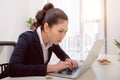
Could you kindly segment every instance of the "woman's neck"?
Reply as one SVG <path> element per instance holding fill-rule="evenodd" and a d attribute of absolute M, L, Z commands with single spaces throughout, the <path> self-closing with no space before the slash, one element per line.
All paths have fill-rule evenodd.
<path fill-rule="evenodd" d="M 45 45 L 46 46 L 48 42 L 48 39 L 46 33 L 43 31 L 41 31 L 41 35 L 42 35 L 43 42 Z"/>

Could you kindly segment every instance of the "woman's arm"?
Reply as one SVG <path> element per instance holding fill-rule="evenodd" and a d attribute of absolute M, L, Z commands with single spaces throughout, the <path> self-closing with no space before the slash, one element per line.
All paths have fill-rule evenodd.
<path fill-rule="evenodd" d="M 57 73 L 63 70 L 64 69 L 68 69 L 72 70 L 72 66 L 71 63 L 63 61 L 58 62 L 57 64 L 53 65 L 48 65 L 47 68 L 47 73 L 51 72 L 56 73 Z"/>
<path fill-rule="evenodd" d="M 69 69 L 71 69 L 71 70 L 77 67 L 78 67 L 78 63 L 74 60 L 70 59 L 70 57 L 61 49 L 59 45 L 55 45 L 54 50 L 54 51 L 58 58 L 59 58 L 63 61 L 68 62 L 70 66 L 69 65 Z"/>
<path fill-rule="evenodd" d="M 56 55 L 57 57 L 63 61 L 64 61 L 68 58 L 70 58 L 61 48 L 59 45 L 54 45 L 54 47 L 53 51 Z"/>

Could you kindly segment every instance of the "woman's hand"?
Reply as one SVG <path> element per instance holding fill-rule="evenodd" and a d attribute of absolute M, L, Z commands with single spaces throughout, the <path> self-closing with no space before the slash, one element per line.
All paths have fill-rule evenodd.
<path fill-rule="evenodd" d="M 78 67 L 78 63 L 76 61 L 69 58 L 68 58 L 64 61 L 67 62 L 71 63 L 72 67 L 72 69 L 77 68 Z"/>
<path fill-rule="evenodd" d="M 47 68 L 47 72 L 52 72 L 57 73 L 64 69 L 68 69 L 72 70 L 73 69 L 73 65 L 72 67 L 71 62 L 65 61 L 61 61 L 56 64 L 54 65 L 48 65 Z"/>

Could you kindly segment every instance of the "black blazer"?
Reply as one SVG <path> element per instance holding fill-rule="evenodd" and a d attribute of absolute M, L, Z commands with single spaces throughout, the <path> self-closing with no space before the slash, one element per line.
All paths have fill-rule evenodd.
<path fill-rule="evenodd" d="M 47 63 L 45 64 L 44 65 L 44 60 L 42 48 L 40 44 L 40 41 L 37 33 L 36 30 L 34 32 L 30 31 L 25 32 L 20 35 L 17 43 L 14 50 L 9 62 L 8 68 L 9 70 L 9 76 L 13 77 L 18 76 L 45 76 L 46 74 L 47 65 L 50 59 L 53 51 L 55 54 L 59 59 L 64 61 L 67 57 L 68 58 L 70 57 L 66 54 L 65 53 L 60 47 L 59 45 L 54 45 L 51 47 L 49 49 L 48 54 L 49 52 L 49 57 Z"/>

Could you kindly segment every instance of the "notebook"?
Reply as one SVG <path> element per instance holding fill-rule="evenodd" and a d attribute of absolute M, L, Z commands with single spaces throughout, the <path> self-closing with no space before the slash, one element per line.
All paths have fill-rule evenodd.
<path fill-rule="evenodd" d="M 88 55 L 83 63 L 80 62 L 80 64 L 78 64 L 78 68 L 77 68 L 71 72 L 72 71 L 64 70 L 59 73 L 48 73 L 48 75 L 53 76 L 59 77 L 72 79 L 76 79 L 77 78 L 85 72 L 91 67 L 93 63 L 97 58 L 100 52 L 102 47 L 103 47 L 105 41 L 103 40 L 96 40 L 88 54 Z"/>

